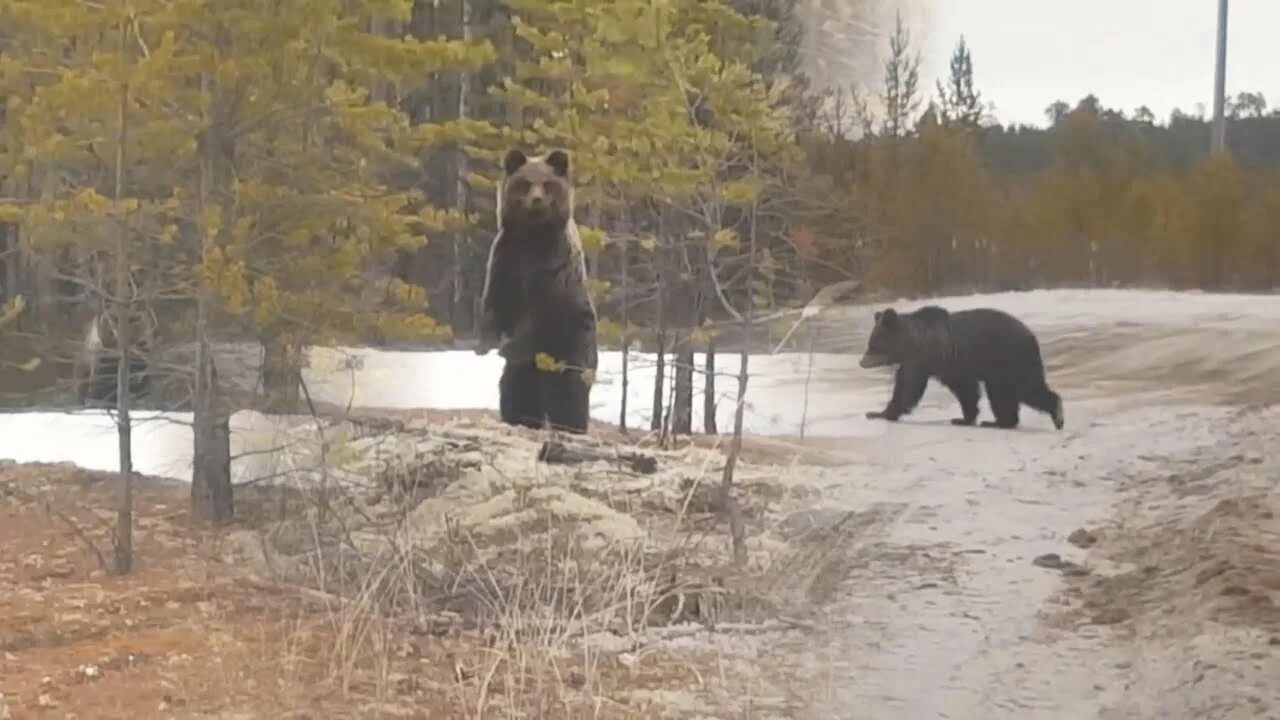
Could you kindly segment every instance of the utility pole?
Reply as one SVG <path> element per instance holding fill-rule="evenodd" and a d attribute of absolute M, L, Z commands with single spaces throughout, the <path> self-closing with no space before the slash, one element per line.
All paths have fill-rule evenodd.
<path fill-rule="evenodd" d="M 1218 13 L 1213 121 L 1211 132 L 1211 154 L 1216 155 L 1226 151 L 1225 92 L 1225 82 L 1227 34 L 1228 0 L 1218 0 Z"/>

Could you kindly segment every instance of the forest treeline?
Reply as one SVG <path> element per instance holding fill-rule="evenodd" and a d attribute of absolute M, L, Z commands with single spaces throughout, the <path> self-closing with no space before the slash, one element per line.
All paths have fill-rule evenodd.
<path fill-rule="evenodd" d="M 704 328 L 804 304 L 824 283 L 857 277 L 868 287 L 911 294 L 1066 285 L 1152 285 L 1269 291 L 1280 282 L 1280 118 L 1257 93 L 1234 97 L 1228 131 L 1231 155 L 1210 159 L 1208 122 L 1180 112 L 1162 121 L 1143 108 L 1123 113 L 1089 97 L 1048 107 L 1046 127 L 1004 127 L 994 122 L 981 94 L 981 48 L 957 47 L 949 75 L 935 88 L 921 87 L 918 54 L 900 23 L 885 40 L 884 80 L 872 88 L 810 89 L 799 61 L 802 31 L 794 2 L 599 0 L 380 0 L 355 6 L 326 0 L 214 3 L 210 0 L 84 3 L 11 0 L 0 6 L 0 207 L 4 295 L 28 298 L 25 323 L 57 322 L 67 305 L 99 307 L 107 296 L 121 231 L 130 237 L 137 297 L 187 313 L 203 291 L 223 332 L 258 338 L 287 365 L 296 347 L 317 342 L 419 342 L 471 336 L 494 222 L 493 193 L 498 157 L 509 147 L 571 150 L 583 233 L 608 343 L 636 339 L 675 347 L 706 342 Z"/>

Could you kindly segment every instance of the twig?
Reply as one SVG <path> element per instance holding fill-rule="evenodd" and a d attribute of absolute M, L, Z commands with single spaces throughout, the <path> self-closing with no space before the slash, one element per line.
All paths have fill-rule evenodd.
<path fill-rule="evenodd" d="M 801 314 L 774 349 L 772 355 L 780 352 L 795 331 L 805 320 L 815 316 L 826 310 L 832 302 L 861 286 L 860 280 L 847 280 L 830 284 L 821 288 L 806 305 Z"/>
<path fill-rule="evenodd" d="M 750 636 L 804 629 L 811 629 L 810 625 L 798 620 L 787 618 L 779 618 L 778 620 L 761 623 L 721 623 L 713 625 L 686 625 L 667 627 L 648 628 L 640 636 L 633 638 L 622 652 L 633 652 L 651 644 L 696 636 L 703 633 L 710 633 L 726 635 Z"/>
<path fill-rule="evenodd" d="M 810 327 L 809 334 L 809 343 L 806 376 L 804 386 L 804 390 L 802 414 L 799 435 L 802 442 L 805 437 L 811 380 L 812 376 L 813 363 L 816 335 Z"/>

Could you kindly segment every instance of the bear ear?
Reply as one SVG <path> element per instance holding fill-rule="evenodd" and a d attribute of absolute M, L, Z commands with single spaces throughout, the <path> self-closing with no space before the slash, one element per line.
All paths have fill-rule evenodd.
<path fill-rule="evenodd" d="M 874 321 L 877 326 L 881 322 L 883 315 L 883 311 L 874 311 Z"/>
<path fill-rule="evenodd" d="M 877 313 L 878 319 L 878 323 L 883 324 L 887 327 L 891 327 L 898 319 L 898 315 L 893 308 L 887 308 L 884 311 Z"/>
<path fill-rule="evenodd" d="M 570 162 L 568 153 L 563 150 L 554 150 L 548 154 L 546 161 L 560 177 L 567 178 L 569 173 L 569 166 Z"/>
<path fill-rule="evenodd" d="M 508 152 L 504 159 L 503 164 L 504 170 L 507 175 L 512 175 L 527 163 L 527 158 L 525 154 L 518 149 L 513 149 Z"/>

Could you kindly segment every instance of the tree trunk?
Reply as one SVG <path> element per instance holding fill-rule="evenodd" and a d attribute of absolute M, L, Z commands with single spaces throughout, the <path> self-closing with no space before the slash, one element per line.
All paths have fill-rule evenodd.
<path fill-rule="evenodd" d="M 665 297 L 666 293 L 660 280 L 658 287 L 658 319 L 657 350 L 653 391 L 651 430 L 663 430 L 664 405 L 663 396 L 665 373 L 665 360 L 667 332 L 665 305 Z"/>
<path fill-rule="evenodd" d="M 705 373 L 703 397 L 704 401 L 703 408 L 704 432 L 708 435 L 718 435 L 716 412 L 716 390 L 715 379 L 716 355 L 714 334 L 708 338 L 705 362 Z"/>
<path fill-rule="evenodd" d="M 694 355 L 688 331 L 682 331 L 677 341 L 679 348 L 676 355 L 671 431 L 673 435 L 692 435 L 692 409 L 693 393 L 692 384 L 694 369 Z"/>
<path fill-rule="evenodd" d="M 133 511 L 132 488 L 133 475 L 131 445 L 130 388 L 132 364 L 130 358 L 132 333 L 129 243 L 128 224 L 122 201 L 124 179 L 125 149 L 128 137 L 128 84 L 121 86 L 120 97 L 114 190 L 114 216 L 118 224 L 114 289 L 116 308 L 116 339 L 119 355 L 116 376 L 116 410 L 121 488 L 118 502 L 114 549 L 114 569 L 117 574 L 128 574 L 132 567 L 132 529 Z M 121 49 L 123 53 L 127 35 L 126 26 L 122 23 L 119 30 Z"/>
<path fill-rule="evenodd" d="M 677 345 L 671 432 L 675 435 L 692 435 L 693 379 L 695 368 L 694 329 L 699 326 L 702 313 L 699 290 L 695 282 L 683 271 L 678 274 L 679 279 L 677 300 L 674 309 L 680 329 L 676 341 Z M 688 255 L 684 252 L 677 262 L 687 269 L 689 265 Z"/>
<path fill-rule="evenodd" d="M 192 504 L 192 516 L 212 524 L 225 524 L 233 518 L 234 510 L 230 470 L 230 440 L 229 415 L 220 402 L 217 378 L 210 347 L 211 327 L 215 300 L 214 291 L 201 272 L 197 292 L 196 344 L 197 350 L 194 394 Z M 214 102 L 213 121 L 199 139 L 201 159 L 197 193 L 199 242 L 203 259 L 219 242 L 211 237 L 203 220 L 210 193 L 218 192 L 225 214 L 230 209 L 229 173 L 221 170 L 230 158 L 219 158 L 220 154 L 231 153 L 233 149 L 221 134 L 225 132 L 225 123 L 219 122 L 221 94 L 205 75 L 201 82 L 203 90 L 211 90 Z M 226 233 L 233 223 L 224 222 L 220 232 Z"/>
<path fill-rule="evenodd" d="M 206 333 L 201 332 L 198 343 L 194 422 L 192 509 L 195 517 L 212 524 L 226 524 L 234 518 L 233 488 L 231 483 L 229 414 L 221 407 L 216 369 L 213 362 Z M 201 327 L 207 326 L 207 309 L 198 306 Z"/>
<path fill-rule="evenodd" d="M 34 318 L 40 327 L 47 327 L 55 321 L 57 314 L 57 309 L 53 261 L 41 253 L 31 252 L 27 256 L 29 262 L 30 284 L 34 298 Z"/>
<path fill-rule="evenodd" d="M 738 377 L 733 435 L 722 476 L 722 490 L 724 507 L 728 515 L 731 539 L 735 561 L 740 567 L 745 566 L 747 559 L 745 540 L 745 528 L 734 490 L 734 476 L 737 462 L 741 452 L 743 431 L 745 397 L 747 389 L 749 358 L 748 347 L 745 343 L 740 353 L 740 367 Z M 746 324 L 749 333 L 751 323 L 749 319 Z"/>
<path fill-rule="evenodd" d="M 620 431 L 626 434 L 627 428 L 628 396 L 629 390 L 630 309 L 629 296 L 629 256 L 626 235 L 620 241 L 621 259 L 622 313 L 621 352 L 621 393 L 619 424 Z"/>
<path fill-rule="evenodd" d="M 7 301 L 20 294 L 20 264 L 22 255 L 20 251 L 18 227 L 12 224 L 1 224 L 0 229 L 0 236 L 3 240 L 4 264 L 3 292 L 1 296 Z"/>
<path fill-rule="evenodd" d="M 468 231 L 464 229 L 455 233 L 453 241 L 453 257 L 451 323 L 456 334 L 465 327 L 472 329 L 475 323 L 465 296 L 465 263 L 469 254 L 467 250 Z M 468 212 L 468 192 L 467 177 L 470 165 L 465 148 L 460 145 L 456 150 L 455 179 L 455 208 L 464 215 Z M 471 77 L 468 71 L 459 71 L 459 81 L 457 107 L 458 120 L 465 120 L 468 116 L 468 97 L 471 90 Z M 460 0 L 462 37 L 464 41 L 471 41 L 471 0 Z"/>
<path fill-rule="evenodd" d="M 749 237 L 745 285 L 748 289 L 748 304 L 743 316 L 743 333 L 744 343 L 741 350 L 735 409 L 733 434 L 729 452 L 723 471 L 721 484 L 723 505 L 729 520 L 731 542 L 735 563 L 740 567 L 745 567 L 748 559 L 745 538 L 745 524 L 737 501 L 734 476 L 737 462 L 741 452 L 744 427 L 744 411 L 748 380 L 750 342 L 744 341 L 753 335 L 754 313 L 753 293 L 756 266 L 758 205 L 753 202 L 749 216 Z"/>

